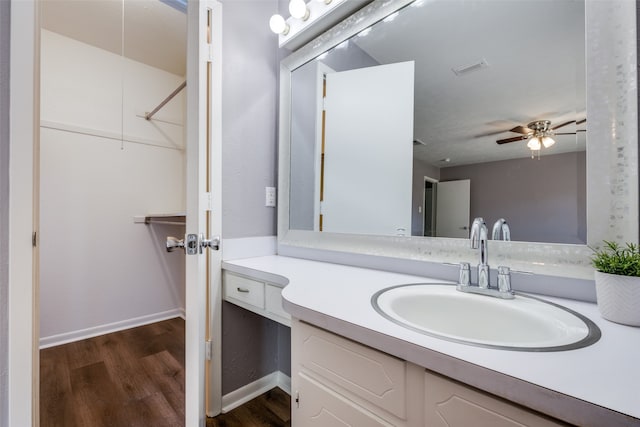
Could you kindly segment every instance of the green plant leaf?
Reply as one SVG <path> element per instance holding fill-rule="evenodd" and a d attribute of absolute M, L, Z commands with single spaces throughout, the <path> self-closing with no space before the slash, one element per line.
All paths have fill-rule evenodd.
<path fill-rule="evenodd" d="M 633 243 L 626 243 L 624 247 L 615 242 L 608 241 L 604 241 L 605 245 L 603 249 L 594 250 L 594 254 L 592 261 L 595 268 L 599 271 L 606 273 L 627 276 L 640 276 L 640 249 L 638 245 Z"/>

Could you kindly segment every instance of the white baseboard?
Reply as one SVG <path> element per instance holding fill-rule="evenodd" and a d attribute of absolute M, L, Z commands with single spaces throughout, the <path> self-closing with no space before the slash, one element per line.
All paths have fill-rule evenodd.
<path fill-rule="evenodd" d="M 262 394 L 276 387 L 279 387 L 290 395 L 291 393 L 291 378 L 279 371 L 277 371 L 270 374 L 227 394 L 222 397 L 222 413 L 226 413 L 257 397 Z"/>
<path fill-rule="evenodd" d="M 43 349 L 59 345 L 77 341 L 127 329 L 145 325 L 177 317 L 185 318 L 185 309 L 174 309 L 166 311 L 143 316 L 93 327 L 40 338 L 39 343 L 39 348 Z"/>
<path fill-rule="evenodd" d="M 290 396 L 291 396 L 291 378 L 279 370 L 277 373 L 277 386 L 284 391 Z"/>

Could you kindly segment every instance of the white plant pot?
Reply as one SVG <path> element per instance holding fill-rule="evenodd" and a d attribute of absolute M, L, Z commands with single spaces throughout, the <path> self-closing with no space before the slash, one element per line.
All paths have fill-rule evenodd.
<path fill-rule="evenodd" d="M 626 276 L 611 274 L 595 271 L 595 279 L 598 308 L 603 318 L 614 322 L 631 326 L 640 326 L 640 277 Z"/>

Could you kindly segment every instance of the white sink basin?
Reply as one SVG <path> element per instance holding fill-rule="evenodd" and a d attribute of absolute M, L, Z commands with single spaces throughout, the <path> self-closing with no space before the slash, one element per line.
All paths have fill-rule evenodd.
<path fill-rule="evenodd" d="M 457 291 L 454 285 L 434 284 L 415 284 L 389 288 L 375 294 L 372 299 L 373 306 L 384 317 L 407 328 L 443 339 L 475 345 L 495 348 L 528 351 L 555 351 L 579 348 L 592 344 L 600 338 L 600 331 L 596 325 L 585 317 L 561 306 L 538 299 L 517 294 L 514 299 L 507 300 Z"/>

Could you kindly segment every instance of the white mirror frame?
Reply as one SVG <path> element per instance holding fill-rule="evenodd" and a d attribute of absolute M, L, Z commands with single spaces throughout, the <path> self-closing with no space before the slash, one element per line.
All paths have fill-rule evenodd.
<path fill-rule="evenodd" d="M 585 9 L 586 21 L 587 141 L 587 245 L 516 242 L 489 242 L 489 248 L 491 265 L 505 265 L 517 270 L 547 275 L 593 280 L 593 270 L 590 259 L 592 254 L 591 247 L 598 247 L 603 240 L 637 243 L 639 238 L 638 195 L 638 90 L 636 6 L 634 1 L 626 0 L 603 1 L 586 0 Z M 478 251 L 470 249 L 468 239 L 378 236 L 289 230 L 291 82 L 291 72 L 319 55 L 413 1 L 409 0 L 376 0 L 309 43 L 283 60 L 280 69 L 279 174 L 278 246 L 323 250 L 443 263 L 476 262 Z"/>

